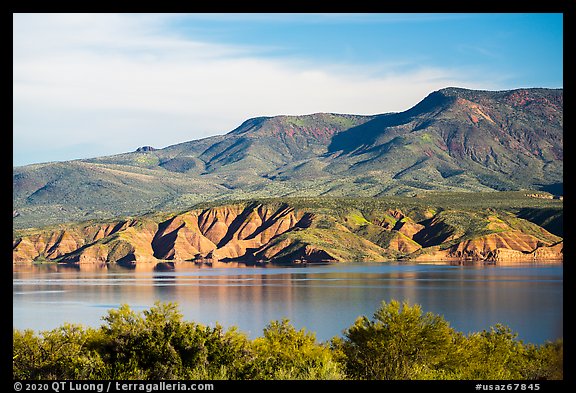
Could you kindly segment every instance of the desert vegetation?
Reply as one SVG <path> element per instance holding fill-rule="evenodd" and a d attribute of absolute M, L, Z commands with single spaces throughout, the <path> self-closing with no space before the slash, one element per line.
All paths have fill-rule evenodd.
<path fill-rule="evenodd" d="M 327 342 L 318 342 L 313 332 L 296 328 L 286 319 L 269 322 L 259 337 L 252 339 L 234 327 L 225 329 L 218 324 L 212 327 L 184 320 L 175 303 L 157 303 L 149 309 L 137 313 L 126 305 L 108 311 L 101 326 L 97 328 L 66 324 L 49 331 L 13 330 L 13 379 L 151 379 L 218 379 L 241 380 L 293 379 L 300 380 L 384 380 L 465 379 L 510 380 L 563 379 L 563 339 L 538 345 L 522 342 L 507 326 L 497 325 L 485 331 L 464 334 L 455 330 L 442 316 L 423 312 L 420 306 L 392 300 L 382 304 L 372 317 L 361 316 L 339 336 Z"/>

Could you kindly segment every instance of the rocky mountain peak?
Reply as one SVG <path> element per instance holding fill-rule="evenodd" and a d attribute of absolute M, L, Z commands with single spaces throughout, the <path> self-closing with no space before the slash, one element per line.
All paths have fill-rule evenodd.
<path fill-rule="evenodd" d="M 159 150 L 151 146 L 141 146 L 143 147 L 138 147 L 135 152 L 146 152 Z"/>

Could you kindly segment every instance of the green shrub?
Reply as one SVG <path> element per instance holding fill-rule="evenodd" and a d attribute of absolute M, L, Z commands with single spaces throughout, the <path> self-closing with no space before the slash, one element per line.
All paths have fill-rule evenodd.
<path fill-rule="evenodd" d="M 14 329 L 13 336 L 13 379 L 96 379 L 100 377 L 104 363 L 97 352 L 91 350 L 88 344 L 94 334 L 94 330 L 90 329 L 85 330 L 80 325 L 65 324 L 61 327 L 48 331 L 44 331 L 37 335 L 31 330 L 20 331 Z"/>
<path fill-rule="evenodd" d="M 235 328 L 225 330 L 219 325 L 212 327 L 185 321 L 174 303 L 156 303 L 151 309 L 136 313 L 125 304 L 116 310 L 109 310 L 102 327 L 95 329 L 69 324 L 37 334 L 31 330 L 13 330 L 13 379 L 155 379 L 323 379 L 465 379 L 530 380 L 563 378 L 563 340 L 542 345 L 524 344 L 508 327 L 498 324 L 487 331 L 465 335 L 452 329 L 442 316 L 422 312 L 419 305 L 411 305 L 392 300 L 389 304 L 384 301 L 371 320 L 363 315 L 339 337 L 332 338 L 330 345 L 317 342 L 314 333 L 302 329 L 297 331 L 287 320 L 273 321 L 264 329 L 262 336 L 252 340 Z"/>
<path fill-rule="evenodd" d="M 245 373 L 244 368 L 245 358 L 249 353 L 247 338 L 233 330 L 226 332 L 218 325 L 213 328 L 190 322 L 184 322 L 174 303 L 163 304 L 158 303 L 141 315 L 134 312 L 124 305 L 118 310 L 111 310 L 104 320 L 108 323 L 100 329 L 106 339 L 101 347 L 102 355 L 110 367 L 110 379 L 167 379 L 198 378 L 207 379 L 219 377 L 234 379 L 242 377 Z"/>
<path fill-rule="evenodd" d="M 330 349 L 326 346 L 317 343 L 314 334 L 303 329 L 297 331 L 285 318 L 281 321 L 272 321 L 264 330 L 263 337 L 256 338 L 253 342 L 253 347 L 255 352 L 254 367 L 254 379 L 339 379 L 343 377 L 338 363 L 334 360 Z"/>
<path fill-rule="evenodd" d="M 428 313 L 423 315 L 419 305 L 410 306 L 406 303 L 401 304 L 394 300 L 389 303 L 383 302 L 381 307 L 375 312 L 373 322 L 364 316 L 357 319 L 354 325 L 347 329 L 344 333 L 345 339 L 341 341 L 339 350 L 343 353 L 346 373 L 349 378 L 356 379 L 420 379 L 433 377 L 437 373 L 443 371 L 444 365 L 450 363 L 451 350 L 457 334 L 442 317 Z"/>

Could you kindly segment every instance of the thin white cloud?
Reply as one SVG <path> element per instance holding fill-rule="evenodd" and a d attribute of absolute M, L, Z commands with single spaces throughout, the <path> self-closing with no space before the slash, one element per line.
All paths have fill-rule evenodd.
<path fill-rule="evenodd" d="M 192 14 L 174 14 L 170 16 L 176 18 L 188 21 L 192 20 L 213 21 L 223 22 L 246 21 L 257 22 L 292 23 L 325 24 L 336 23 L 340 24 L 345 23 L 376 23 L 380 24 L 385 23 L 415 23 L 466 19 L 473 18 L 479 14 L 461 13 L 254 13 L 250 14 L 240 13 L 196 13 Z"/>
<path fill-rule="evenodd" d="M 229 131 L 250 116 L 326 112 L 372 114 L 408 109 L 430 92 L 446 86 L 463 86 L 471 88 L 489 88 L 485 81 L 472 82 L 453 70 L 411 66 L 403 73 L 397 63 L 365 66 L 342 64 L 325 64 L 304 59 L 267 58 L 261 55 L 261 48 L 224 45 L 195 41 L 176 34 L 168 28 L 171 15 L 53 14 L 15 14 L 14 19 L 13 101 L 14 105 L 14 152 L 15 166 L 34 161 L 26 152 L 44 151 L 44 158 L 52 148 L 61 155 L 54 160 L 85 157 L 95 151 L 111 154 L 132 150 L 143 144 L 159 147 Z M 84 153 L 86 143 L 93 148 Z M 68 145 L 69 154 L 64 154 Z"/>

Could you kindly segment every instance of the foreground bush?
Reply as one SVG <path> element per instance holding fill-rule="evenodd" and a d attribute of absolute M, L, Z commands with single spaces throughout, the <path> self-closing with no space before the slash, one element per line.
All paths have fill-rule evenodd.
<path fill-rule="evenodd" d="M 99 330 L 70 324 L 37 334 L 30 330 L 13 332 L 13 379 L 316 379 L 563 379 L 563 340 L 541 345 L 525 344 L 507 327 L 498 324 L 487 331 L 465 335 L 456 331 L 440 316 L 429 313 L 423 314 L 420 306 L 392 301 L 381 305 L 371 320 L 363 315 L 339 337 L 332 339 L 330 345 L 318 343 L 313 333 L 295 329 L 288 320 L 272 321 L 264 330 L 262 336 L 252 340 L 234 328 L 224 330 L 219 324 L 212 328 L 184 320 L 176 305 L 159 303 L 139 314 L 124 305 L 116 310 L 110 310 Z"/>
<path fill-rule="evenodd" d="M 563 345 L 562 340 L 552 343 L 547 343 L 542 346 L 524 345 L 508 327 L 498 324 L 487 331 L 471 334 L 467 337 L 456 331 L 440 316 L 429 313 L 423 314 L 419 305 L 411 305 L 391 300 L 390 304 L 383 302 L 370 321 L 367 317 L 359 317 L 354 325 L 344 331 L 344 339 L 333 339 L 332 346 L 345 368 L 347 377 L 353 379 L 396 379 L 400 380 L 415 379 L 465 379 L 486 380 L 563 379 Z"/>
<path fill-rule="evenodd" d="M 307 332 L 303 329 L 298 332 L 286 319 L 280 322 L 274 320 L 264 330 L 263 337 L 256 338 L 253 342 L 253 347 L 255 356 L 253 365 L 256 372 L 254 376 L 258 379 L 342 379 L 343 375 L 340 364 L 335 361 L 329 348 L 318 344 L 313 333 Z"/>
<path fill-rule="evenodd" d="M 374 322 L 364 316 L 357 319 L 354 325 L 344 331 L 345 339 L 339 342 L 334 339 L 334 346 L 339 348 L 343 354 L 342 361 L 345 365 L 347 375 L 354 379 L 419 379 L 438 376 L 450 368 L 452 352 L 458 335 L 442 317 L 428 313 L 423 316 L 419 305 L 410 306 L 406 304 L 400 305 L 398 301 L 393 301 L 389 304 L 384 303 L 380 309 L 374 314 Z"/>

